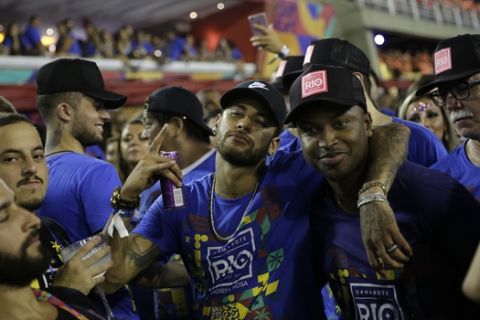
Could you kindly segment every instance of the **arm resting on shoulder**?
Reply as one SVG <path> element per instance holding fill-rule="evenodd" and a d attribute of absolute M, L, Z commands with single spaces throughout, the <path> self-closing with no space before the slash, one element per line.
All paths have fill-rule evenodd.
<path fill-rule="evenodd" d="M 413 250 L 400 232 L 392 209 L 387 201 L 373 201 L 359 206 L 362 237 L 366 250 L 370 265 L 378 270 L 382 270 L 384 262 L 395 268 L 403 267 L 403 263 L 407 262 Z M 408 142 L 410 131 L 406 126 L 396 123 L 391 123 L 376 128 L 369 144 L 369 165 L 364 182 L 364 187 L 360 190 L 359 199 L 365 196 L 378 194 L 386 196 L 394 180 L 398 170 L 405 160 L 408 152 Z M 395 245 L 399 246 L 395 251 L 387 252 Z"/>

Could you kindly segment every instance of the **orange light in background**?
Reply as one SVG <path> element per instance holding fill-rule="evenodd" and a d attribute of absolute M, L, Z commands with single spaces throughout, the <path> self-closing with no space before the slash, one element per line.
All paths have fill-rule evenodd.
<path fill-rule="evenodd" d="M 4 33 L 0 33 L 0 43 L 4 41 L 5 35 Z"/>

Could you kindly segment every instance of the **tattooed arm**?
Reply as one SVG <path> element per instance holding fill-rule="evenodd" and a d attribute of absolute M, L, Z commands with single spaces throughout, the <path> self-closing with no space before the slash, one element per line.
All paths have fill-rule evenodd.
<path fill-rule="evenodd" d="M 387 202 L 371 202 L 360 207 L 361 227 L 362 237 L 367 253 L 370 265 L 381 271 L 383 267 L 383 262 L 387 263 L 393 267 L 402 267 L 412 253 L 412 249 L 400 232 L 392 210 Z M 407 127 L 396 123 L 391 123 L 386 125 L 376 128 L 370 142 L 369 157 L 369 167 L 364 182 L 364 187 L 368 182 L 377 181 L 384 185 L 385 189 L 379 184 L 370 184 L 370 187 L 361 189 L 366 193 L 388 193 L 398 170 L 405 160 L 407 156 L 408 148 L 408 141 L 410 132 Z M 393 244 L 398 244 L 398 249 L 388 254 L 387 249 L 392 247 Z"/>
<path fill-rule="evenodd" d="M 114 265 L 107 272 L 104 287 L 107 292 L 115 291 L 135 277 L 139 273 L 150 265 L 160 254 L 159 248 L 151 241 L 137 234 L 131 234 L 126 237 L 122 238 L 116 229 L 113 232 L 113 237 L 109 238 L 107 234 L 107 229 L 111 222 L 113 216 L 112 215 L 103 232 L 105 236 L 109 239 Z M 181 187 L 181 171 L 177 164 L 172 160 L 159 155 L 161 146 L 165 138 L 168 138 L 168 125 L 164 125 L 162 129 L 152 142 L 147 153 L 130 174 L 124 184 L 120 192 L 120 200 L 124 203 L 135 203 L 139 198 L 140 193 L 153 184 L 160 175 L 170 179 L 177 187 Z M 125 217 L 121 217 L 125 227 L 130 225 L 131 218 Z"/>

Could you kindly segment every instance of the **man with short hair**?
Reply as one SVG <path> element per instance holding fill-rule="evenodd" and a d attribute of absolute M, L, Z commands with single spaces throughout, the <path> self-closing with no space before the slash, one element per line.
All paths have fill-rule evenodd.
<path fill-rule="evenodd" d="M 48 174 L 42 142 L 37 131 L 28 119 L 20 114 L 6 114 L 0 116 L 0 139 L 2 143 L 0 147 L 0 177 L 14 193 L 16 204 L 30 211 L 36 211 L 41 205 L 48 187 Z M 48 288 L 52 286 L 59 286 L 72 288 L 78 290 L 87 295 L 94 286 L 102 282 L 104 278 L 95 276 L 107 270 L 110 265 L 104 264 L 98 268 L 88 268 L 102 257 L 102 251 L 95 254 L 89 259 L 84 260 L 81 258 L 89 251 L 81 250 L 64 264 L 61 255 L 61 250 L 72 243 L 69 239 L 62 227 L 50 219 L 42 217 L 42 227 L 39 231 L 40 239 L 44 247 L 49 251 L 50 261 L 49 267 L 44 270 L 43 274 L 32 283 L 33 288 Z M 86 244 L 85 249 L 91 249 L 99 240 Z"/>
<path fill-rule="evenodd" d="M 214 127 L 217 148 L 216 172 L 182 186 L 186 204 L 179 208 L 165 208 L 162 197 L 155 202 L 137 227 L 127 236 L 119 225 L 119 219 L 128 224 L 140 191 L 147 185 L 150 177 L 160 174 L 171 179 L 177 187 L 181 185 L 179 168 L 173 161 L 156 155 L 161 146 L 173 133 L 170 124 L 164 126 L 151 145 L 150 151 L 129 176 L 117 198 L 117 209 L 108 228 L 115 266 L 107 272 L 106 289 L 113 290 L 132 278 L 160 256 L 180 252 L 195 288 L 197 317 L 213 319 L 263 317 L 267 319 L 288 318 L 308 319 L 324 317 L 319 291 L 313 275 L 307 200 L 323 179 L 307 166 L 300 152 L 281 152 L 266 166 L 265 161 L 266 155 L 273 155 L 278 147 L 278 135 L 282 128 L 285 111 L 282 95 L 268 82 L 252 80 L 241 83 L 222 96 L 221 103 L 224 110 Z M 395 160 L 372 164 L 378 174 L 369 177 L 387 186 L 397 164 Z M 387 227 L 376 218 L 383 218 L 375 204 L 367 207 L 375 212 L 373 224 Z M 399 141 L 406 142 L 405 136 L 398 137 Z M 398 142 L 387 145 L 398 147 Z"/>
<path fill-rule="evenodd" d="M 121 185 L 118 175 L 112 165 L 104 161 L 87 156 L 84 152 L 87 146 L 103 142 L 103 125 L 111 118 L 107 110 L 121 107 L 126 100 L 125 96 L 106 90 L 100 70 L 94 62 L 80 59 L 57 59 L 41 67 L 37 74 L 37 106 L 46 124 L 47 132 L 45 148 L 50 180 L 46 195 L 38 214 L 53 219 L 63 227 L 73 242 L 86 238 L 100 231 L 105 224 L 112 209 L 109 201 L 113 190 Z M 114 313 L 118 319 L 138 319 L 126 290 L 121 290 L 114 296 L 108 297 Z"/>
<path fill-rule="evenodd" d="M 178 156 L 178 163 L 183 175 L 183 183 L 187 183 L 211 173 L 215 168 L 215 151 L 210 145 L 211 129 L 204 123 L 202 106 L 198 98 L 190 91 L 181 87 L 168 86 L 159 89 L 150 94 L 145 101 L 142 119 L 144 130 L 143 134 L 151 144 L 163 125 L 168 124 L 173 132 L 169 140 L 162 145 L 162 151 L 176 151 Z M 163 288 L 155 290 L 153 302 L 161 314 L 168 312 L 169 316 L 186 317 L 190 315 L 191 305 L 191 287 L 187 286 L 175 288 Z M 162 193 L 160 182 L 158 181 L 142 192 L 138 214 L 133 218 L 136 225 L 143 217 L 153 203 Z M 154 308 L 145 303 L 151 300 L 151 290 L 133 287 L 134 294 L 140 314 L 149 308 L 152 313 Z M 169 260 L 173 263 L 181 263 L 181 257 L 175 253 Z"/>
<path fill-rule="evenodd" d="M 480 86 L 480 35 L 474 34 L 465 34 L 443 40 L 439 42 L 434 54 L 434 61 L 435 71 L 434 80 L 419 89 L 416 94 L 421 95 L 433 90 L 430 95 L 435 103 L 446 110 L 448 115 L 456 130 L 456 131 L 467 140 L 445 157 L 431 167 L 448 174 L 461 183 L 480 201 Z"/>
<path fill-rule="evenodd" d="M 215 151 L 210 145 L 211 129 L 204 123 L 201 103 L 193 93 L 181 87 L 169 86 L 157 90 L 147 97 L 144 106 L 142 121 L 144 125 L 144 136 L 148 138 L 150 145 L 164 124 L 168 123 L 174 133 L 169 140 L 164 142 L 162 146 L 162 151 L 176 151 L 178 155 L 178 163 L 182 171 L 184 183 L 200 178 L 214 171 L 215 167 Z M 141 218 L 153 203 L 161 194 L 160 182 L 156 182 L 153 186 L 142 192 L 139 213 Z"/>
<path fill-rule="evenodd" d="M 407 161 L 400 169 L 388 195 L 381 192 L 362 193 L 362 186 L 369 160 L 368 152 L 373 132 L 361 82 L 345 68 L 330 66 L 310 65 L 292 86 L 290 93 L 292 110 L 286 119 L 295 123 L 298 129 L 304 156 L 308 163 L 325 176 L 325 180 L 319 188 L 311 218 L 317 266 L 317 271 L 325 282 L 327 279 L 346 319 L 479 319 L 480 308 L 466 300 L 461 293 L 461 285 L 480 238 L 478 227 L 480 223 L 480 206 L 462 186 L 450 177 Z M 373 202 L 386 202 L 388 198 L 402 232 L 407 238 L 413 249 L 413 257 L 400 269 L 385 265 L 384 275 L 379 275 L 368 263 L 359 228 L 359 208 Z M 306 81 L 316 81 L 323 84 L 322 90 L 311 90 Z M 394 255 L 399 246 L 393 243 L 386 248 L 388 253 Z"/>
<path fill-rule="evenodd" d="M 30 212 L 16 204 L 14 192 L 0 179 L 0 296 L 2 308 L 2 318 L 14 320 L 31 319 L 62 319 L 66 320 L 81 319 L 99 320 L 104 319 L 95 312 L 95 308 L 88 299 L 77 291 L 64 287 L 50 288 L 49 292 L 37 289 L 32 289 L 29 285 L 34 279 L 39 277 L 49 264 L 48 254 L 39 240 L 39 231 L 41 227 L 40 219 Z"/>
<path fill-rule="evenodd" d="M 326 39 L 314 40 L 307 49 L 303 63 L 304 69 L 311 64 L 320 64 L 347 67 L 353 74 L 359 78 L 363 86 L 369 113 L 370 113 L 375 127 L 391 123 L 399 123 L 406 126 L 410 129 L 409 149 L 407 159 L 414 162 L 428 167 L 446 155 L 447 151 L 439 139 L 427 129 L 412 122 L 395 117 L 388 116 L 379 111 L 371 95 L 371 90 L 373 85 L 370 79 L 371 68 L 369 59 L 362 50 L 347 41 L 337 38 L 328 38 Z M 295 78 L 295 72 L 285 78 L 288 83 L 292 83 Z"/>

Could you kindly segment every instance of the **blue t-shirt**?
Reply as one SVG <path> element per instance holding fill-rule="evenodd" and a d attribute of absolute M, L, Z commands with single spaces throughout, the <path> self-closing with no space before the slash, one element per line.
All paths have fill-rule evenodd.
<path fill-rule="evenodd" d="M 184 186 L 186 207 L 170 210 L 164 209 L 161 196 L 153 205 L 133 232 L 151 240 L 165 254 L 180 253 L 194 284 L 198 314 L 201 318 L 224 319 L 227 314 L 233 319 L 255 318 L 270 319 L 322 319 L 323 307 L 312 269 L 311 242 L 308 213 L 304 196 L 316 190 L 323 178 L 306 164 L 300 151 L 288 153 L 279 152 L 268 168 L 253 198 L 252 193 L 236 201 L 215 199 L 214 218 L 216 229 L 221 235 L 234 234 L 228 242 L 218 240 L 212 233 L 209 217 L 209 202 L 212 185 L 212 174 Z M 228 211 L 219 205 L 228 206 Z"/>
<path fill-rule="evenodd" d="M 49 217 L 59 223 L 65 230 L 73 243 L 93 235 L 102 229 L 106 223 L 112 211 L 110 204 L 110 198 L 115 187 L 122 185 L 113 166 L 107 162 L 74 152 L 60 152 L 47 157 L 47 163 L 49 170 L 49 181 L 47 193 L 41 207 L 37 212 L 39 216 Z M 107 296 L 108 300 L 117 319 L 138 319 L 127 290 L 122 289 L 111 295 Z"/>
<path fill-rule="evenodd" d="M 407 161 L 400 169 L 389 193 L 388 198 L 396 217 L 400 230 L 413 248 L 413 255 L 403 269 L 392 269 L 387 267 L 387 276 L 383 279 L 369 266 L 360 231 L 360 219 L 358 214 L 348 214 L 337 207 L 331 189 L 327 182 L 318 191 L 320 195 L 317 202 L 316 213 L 312 215 L 312 228 L 319 272 L 330 284 L 345 319 L 480 319 L 480 307 L 468 302 L 461 294 L 461 284 L 480 239 L 478 228 L 480 224 L 480 206 L 467 191 L 464 187 L 446 175 Z"/>
<path fill-rule="evenodd" d="M 471 162 L 466 153 L 466 142 L 464 142 L 449 154 L 445 157 L 433 165 L 431 168 L 445 173 L 447 174 L 465 186 L 480 203 L 480 168 Z"/>
<path fill-rule="evenodd" d="M 410 129 L 410 134 L 407 159 L 408 160 L 426 167 L 429 167 L 440 159 L 447 155 L 447 150 L 439 139 L 430 131 L 428 129 L 410 121 L 404 120 L 396 117 L 392 117 L 393 121 L 394 122 L 402 124 L 406 126 Z"/>
<path fill-rule="evenodd" d="M 25 30 L 21 37 L 21 42 L 23 46 L 26 50 L 29 50 L 37 47 L 41 42 L 41 34 L 40 29 L 31 25 L 28 25 Z"/>

